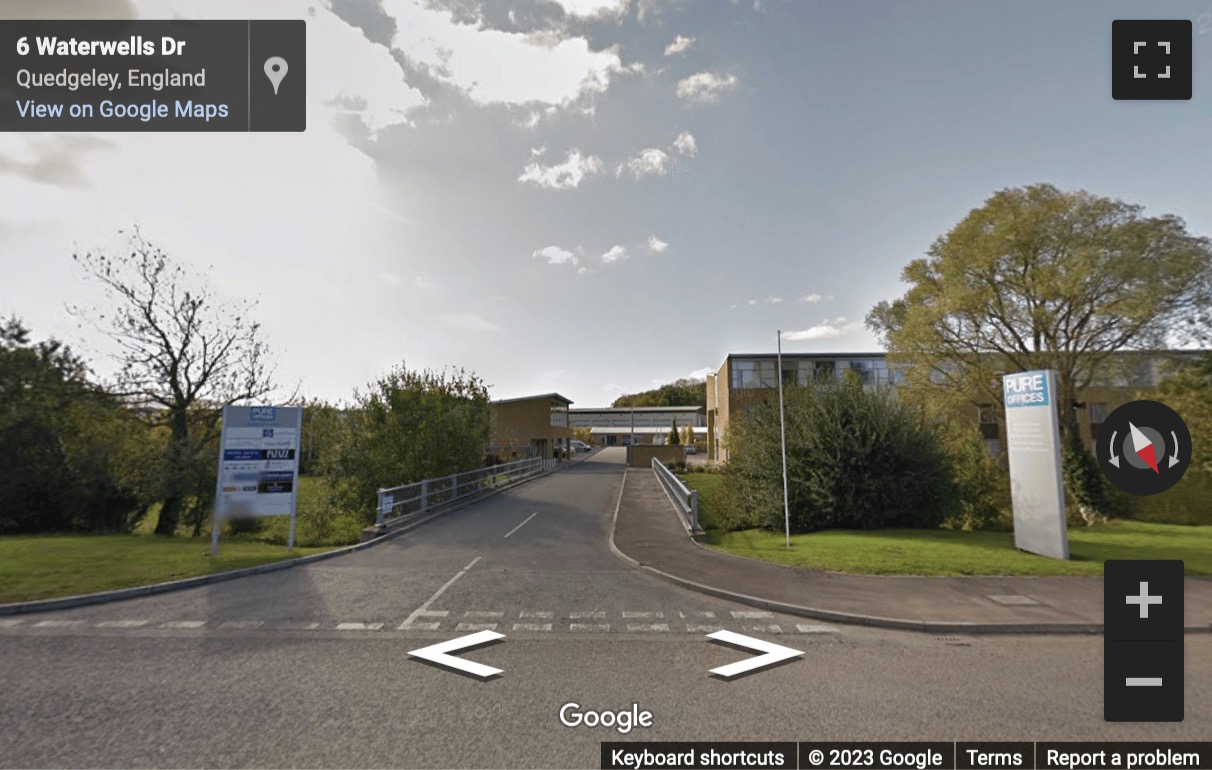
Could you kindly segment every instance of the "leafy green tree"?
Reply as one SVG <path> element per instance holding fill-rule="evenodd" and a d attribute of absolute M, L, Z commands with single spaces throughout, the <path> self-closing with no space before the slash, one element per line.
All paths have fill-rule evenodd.
<path fill-rule="evenodd" d="M 155 467 L 137 442 L 143 428 L 137 416 L 89 380 L 86 364 L 56 339 L 32 344 L 28 330 L 15 318 L 0 323 L 0 531 L 127 530 L 145 512 L 152 499 L 151 490 Z"/>
<path fill-rule="evenodd" d="M 1205 352 L 1201 358 L 1194 362 L 1182 366 L 1174 373 L 1160 382 L 1155 397 L 1178 412 L 1186 423 L 1193 438 L 1192 470 L 1197 470 L 1212 477 L 1212 419 L 1212 352 Z"/>
<path fill-rule="evenodd" d="M 682 435 L 683 437 L 683 443 L 687 445 L 691 445 L 695 443 L 694 431 L 692 425 L 688 425 L 684 427 Z"/>
<path fill-rule="evenodd" d="M 616 408 L 627 407 L 683 406 L 706 407 L 706 386 L 705 379 L 696 379 L 684 378 L 649 391 L 621 396 L 613 402 L 612 407 Z"/>
<path fill-rule="evenodd" d="M 357 512 L 373 520 L 377 490 L 481 467 L 492 432 L 493 418 L 486 385 L 474 374 L 465 370 L 412 371 L 401 366 L 368 386 L 367 391 L 356 393 L 351 407 L 340 424 L 339 437 L 325 461 L 324 470 L 340 504 L 346 510 Z"/>
<path fill-rule="evenodd" d="M 785 395 L 789 515 L 793 533 L 829 528 L 936 527 L 959 512 L 953 465 L 935 425 L 925 418 L 925 412 L 898 401 L 889 390 L 866 390 L 856 378 L 809 388 L 791 387 Z M 734 509 L 725 517 L 737 526 L 755 524 L 780 531 L 784 525 L 780 421 L 778 397 L 769 397 L 735 418 L 730 430 L 731 458 L 723 484 L 723 497 Z"/>
<path fill-rule="evenodd" d="M 680 445 L 680 435 L 676 423 L 676 418 L 671 418 L 671 427 L 668 434 L 668 444 L 673 445 Z"/>
<path fill-rule="evenodd" d="M 116 344 L 121 368 L 116 379 L 116 392 L 168 427 L 162 507 L 155 531 L 160 535 L 174 535 L 183 512 L 197 521 L 199 505 L 204 505 L 208 487 L 203 473 L 215 474 L 215 457 L 207 455 L 218 435 L 222 408 L 229 404 L 259 400 L 275 390 L 259 325 L 249 317 L 256 303 L 219 304 L 209 289 L 194 280 L 162 250 L 147 241 L 136 228 L 129 236 L 129 250 L 112 255 L 96 249 L 72 255 L 88 277 L 101 283 L 110 304 L 109 308 L 88 310 L 72 308 L 77 315 L 88 319 L 108 334 Z M 187 510 L 188 500 L 194 500 L 193 511 Z"/>
<path fill-rule="evenodd" d="M 997 192 L 930 247 L 926 257 L 912 261 L 901 275 L 910 288 L 902 298 L 877 305 L 867 317 L 867 326 L 885 342 L 892 362 L 904 368 L 909 397 L 967 399 L 975 403 L 1002 404 L 1001 373 L 1053 368 L 1059 375 L 1057 407 L 1064 436 L 1067 489 L 1087 521 L 1099 520 L 1110 513 L 1101 477 L 1090 454 L 1079 447 L 1075 394 L 1114 369 L 1116 353 L 1128 349 L 1158 349 L 1207 330 L 1212 292 L 1212 248 L 1208 239 L 1191 235 L 1180 218 L 1168 215 L 1144 217 L 1141 206 L 1041 184 Z"/>

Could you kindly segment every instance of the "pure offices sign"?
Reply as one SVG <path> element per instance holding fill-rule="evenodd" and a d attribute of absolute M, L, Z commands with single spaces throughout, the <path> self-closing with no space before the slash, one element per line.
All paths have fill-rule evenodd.
<path fill-rule="evenodd" d="M 219 466 L 212 537 L 212 553 L 217 552 L 220 522 L 230 519 L 282 515 L 290 516 L 288 549 L 294 546 L 299 453 L 303 409 L 295 407 L 252 406 L 226 406 L 223 411 Z"/>
<path fill-rule="evenodd" d="M 1059 559 L 1069 559 L 1061 461 L 1059 429 L 1056 408 L 1056 371 L 1044 370 L 1003 375 L 1003 389 L 1006 417 L 1007 441 L 1016 547 L 1022 550 Z"/>

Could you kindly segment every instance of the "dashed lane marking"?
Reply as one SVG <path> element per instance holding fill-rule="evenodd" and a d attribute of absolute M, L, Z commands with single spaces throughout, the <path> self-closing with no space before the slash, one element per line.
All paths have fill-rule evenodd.
<path fill-rule="evenodd" d="M 516 623 L 512 626 L 514 631 L 541 631 L 548 632 L 552 631 L 553 625 L 552 623 L 547 623 L 543 624 L 537 623 Z"/>
<path fill-rule="evenodd" d="M 382 629 L 383 623 L 346 622 L 337 624 L 337 630 L 367 630 L 376 631 Z"/>
<path fill-rule="evenodd" d="M 813 624 L 797 624 L 796 627 L 799 632 L 804 633 L 839 633 L 839 629 L 833 626 Z"/>
<path fill-rule="evenodd" d="M 103 621 L 96 624 L 97 628 L 137 628 L 148 624 L 151 621 L 145 620 L 114 620 L 110 621 Z"/>
<path fill-rule="evenodd" d="M 495 631 L 499 624 L 497 623 L 468 623 L 464 622 L 458 624 L 455 630 L 458 631 Z"/>
<path fill-rule="evenodd" d="M 189 620 L 185 621 L 172 621 L 161 624 L 159 628 L 174 629 L 193 629 L 200 628 L 206 625 L 206 621 L 198 621 Z"/>
<path fill-rule="evenodd" d="M 628 632 L 667 632 L 671 629 L 668 623 L 658 623 L 646 624 L 632 623 L 627 625 Z"/>
<path fill-rule="evenodd" d="M 596 624 L 570 623 L 570 630 L 574 632 L 609 632 L 610 628 L 610 624 Z"/>

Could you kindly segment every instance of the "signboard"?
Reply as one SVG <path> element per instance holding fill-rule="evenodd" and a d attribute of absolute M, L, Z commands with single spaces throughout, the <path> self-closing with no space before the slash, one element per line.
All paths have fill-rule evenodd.
<path fill-rule="evenodd" d="M 222 429 L 212 542 L 212 552 L 217 551 L 220 523 L 228 519 L 283 515 L 291 516 L 289 546 L 293 549 L 294 539 L 299 453 L 303 409 L 295 407 L 253 406 L 226 406 L 223 412 Z"/>
<path fill-rule="evenodd" d="M 1016 548 L 1057 559 L 1069 559 L 1061 459 L 1059 430 L 1056 406 L 1056 371 L 1044 370 L 1003 375 L 1003 389 L 1006 417 L 1007 441 Z"/>

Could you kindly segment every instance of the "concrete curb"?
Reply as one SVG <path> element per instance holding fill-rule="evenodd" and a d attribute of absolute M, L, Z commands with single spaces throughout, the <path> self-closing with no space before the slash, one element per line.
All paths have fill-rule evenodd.
<path fill-rule="evenodd" d="M 403 524 L 397 529 L 383 534 L 368 541 L 330 551 L 237 570 L 143 586 L 60 598 L 16 603 L 0 604 L 0 616 L 23 614 L 34 612 L 48 611 L 100 604 L 187 589 L 264 573 L 284 570 L 356 552 L 397 537 L 443 516 L 456 512 L 499 493 L 550 475 L 556 471 L 547 471 L 486 492 L 437 511 L 423 519 Z"/>
<path fill-rule="evenodd" d="M 643 564 L 618 548 L 614 540 L 617 521 L 626 480 L 625 472 L 610 530 L 609 547 L 614 555 L 629 566 L 665 581 L 693 591 L 768 610 L 838 623 L 936 634 L 949 633 L 976 635 L 1046 634 L 1059 635 L 1095 635 L 1104 633 L 1103 623 L 981 623 L 930 621 L 883 617 L 821 609 L 785 603 L 751 596 L 693 581 Z M 1184 629 L 1184 633 L 1212 633 L 1212 627 L 1189 626 Z M 697 546 L 711 551 L 699 543 L 693 542 Z M 727 557 L 731 554 L 718 554 Z M 681 516 L 674 510 L 674 515 Z"/>

